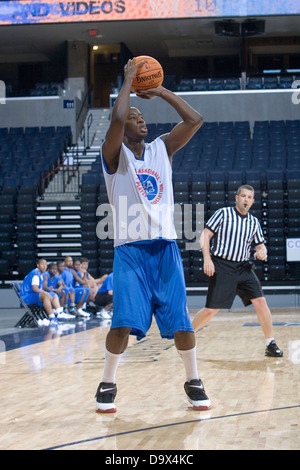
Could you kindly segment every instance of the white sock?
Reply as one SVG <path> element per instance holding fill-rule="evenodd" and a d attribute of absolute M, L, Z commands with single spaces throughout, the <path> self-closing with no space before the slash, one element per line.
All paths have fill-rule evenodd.
<path fill-rule="evenodd" d="M 266 345 L 267 347 L 270 343 L 270 342 L 274 340 L 274 338 L 267 338 L 266 341 Z"/>
<path fill-rule="evenodd" d="M 63 312 L 63 307 L 58 307 L 56 310 L 57 314 L 59 314 Z"/>
<path fill-rule="evenodd" d="M 105 361 L 104 370 L 102 378 L 102 382 L 115 383 L 116 383 L 116 373 L 122 354 L 116 354 L 109 352 L 106 348 L 105 353 Z"/>
<path fill-rule="evenodd" d="M 195 347 L 189 350 L 177 350 L 183 361 L 185 367 L 186 373 L 186 379 L 189 383 L 190 380 L 196 379 L 199 379 L 198 372 L 197 362 L 196 357 L 196 345 Z"/>

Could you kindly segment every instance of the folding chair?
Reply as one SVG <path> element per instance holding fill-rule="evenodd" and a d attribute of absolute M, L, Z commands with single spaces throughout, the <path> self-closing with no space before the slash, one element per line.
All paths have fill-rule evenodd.
<path fill-rule="evenodd" d="M 25 308 L 25 313 L 15 326 L 20 328 L 29 327 L 39 327 L 39 320 L 48 319 L 48 316 L 43 308 L 38 305 L 34 304 L 29 305 L 22 299 L 20 295 L 20 291 L 22 283 L 15 281 L 12 282 L 12 286 L 20 302 L 21 306 Z"/>

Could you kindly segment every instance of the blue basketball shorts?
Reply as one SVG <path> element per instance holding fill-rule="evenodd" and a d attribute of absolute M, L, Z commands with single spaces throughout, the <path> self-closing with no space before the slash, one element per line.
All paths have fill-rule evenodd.
<path fill-rule="evenodd" d="M 74 288 L 70 287 L 64 287 L 61 292 L 59 296 L 60 299 L 62 299 L 63 292 L 64 294 L 64 299 L 63 297 L 64 303 L 66 303 L 68 306 L 70 303 L 70 295 L 74 292 Z"/>
<path fill-rule="evenodd" d="M 74 288 L 75 292 L 75 302 L 76 304 L 81 301 L 86 302 L 89 296 L 89 288 L 83 287 L 76 287 Z M 84 299 L 83 297 L 84 294 Z"/>
<path fill-rule="evenodd" d="M 154 316 L 162 338 L 173 339 L 175 331 L 193 331 L 187 308 L 186 290 L 183 267 L 181 256 L 176 241 L 160 239 L 151 241 L 128 243 L 115 248 L 113 271 L 114 275 L 113 304 L 113 313 L 111 329 L 119 327 L 131 327 L 131 335 L 136 335 L 138 339 L 143 339 L 150 327 Z"/>
<path fill-rule="evenodd" d="M 31 292 L 32 293 L 27 293 L 23 295 L 22 294 L 22 299 L 29 305 L 36 305 L 43 306 L 43 304 L 40 300 L 38 291 L 37 293 Z M 55 293 L 53 292 L 46 292 L 53 298 L 55 295 Z"/>
<path fill-rule="evenodd" d="M 74 290 L 74 288 L 72 288 L 64 287 L 61 292 L 60 296 L 61 298 L 63 291 L 65 295 L 65 296 L 66 298 L 68 294 L 72 294 L 72 293 Z"/>

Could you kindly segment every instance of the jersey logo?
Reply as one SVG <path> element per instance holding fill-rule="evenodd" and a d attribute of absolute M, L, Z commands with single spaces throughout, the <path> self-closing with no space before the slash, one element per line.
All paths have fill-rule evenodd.
<path fill-rule="evenodd" d="M 156 196 L 158 191 L 158 187 L 156 179 L 152 176 L 146 175 L 138 175 L 138 177 L 141 183 L 145 193 L 149 201 L 152 201 Z"/>
<path fill-rule="evenodd" d="M 162 196 L 163 192 L 163 184 L 159 176 L 154 170 L 138 170 L 137 173 L 138 180 L 137 183 L 137 188 L 142 195 L 148 199 L 151 204 L 157 204 L 160 200 Z"/>

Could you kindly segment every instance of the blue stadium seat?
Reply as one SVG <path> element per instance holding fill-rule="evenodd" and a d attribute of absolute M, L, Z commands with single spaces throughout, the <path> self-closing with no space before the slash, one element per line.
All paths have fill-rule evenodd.
<path fill-rule="evenodd" d="M 277 89 L 278 87 L 278 81 L 277 77 L 274 77 L 267 76 L 263 77 L 263 84 L 262 88 L 265 89 Z"/>
<path fill-rule="evenodd" d="M 217 91 L 224 90 L 225 88 L 225 83 L 224 79 L 211 79 L 210 84 L 209 82 L 208 90 L 211 91 Z"/>
<path fill-rule="evenodd" d="M 285 175 L 283 170 L 277 169 L 267 169 L 266 172 L 266 182 L 268 190 L 273 189 L 283 189 L 285 179 Z"/>
<path fill-rule="evenodd" d="M 286 120 L 286 129 L 296 129 L 300 130 L 300 120 L 298 119 L 296 120 Z"/>
<path fill-rule="evenodd" d="M 38 126 L 33 126 L 31 127 L 25 127 L 25 138 L 26 136 L 30 136 L 32 137 L 39 134 L 40 131 Z"/>
<path fill-rule="evenodd" d="M 23 136 L 24 131 L 23 127 L 11 127 L 9 130 L 9 135 L 12 136 L 16 137 L 17 136 Z"/>
<path fill-rule="evenodd" d="M 206 91 L 208 88 L 209 84 L 208 79 L 196 79 L 194 84 L 193 87 L 193 91 Z"/>
<path fill-rule="evenodd" d="M 176 91 L 177 87 L 176 80 L 176 75 L 164 75 L 164 77 L 163 86 L 168 89 L 172 91 Z"/>
<path fill-rule="evenodd" d="M 216 190 L 210 192 L 210 201 L 216 203 L 214 202 L 219 202 L 223 204 L 224 206 L 225 200 L 225 192 L 221 190 L 220 191 Z"/>
<path fill-rule="evenodd" d="M 228 131 L 233 130 L 234 126 L 234 123 L 231 121 L 220 121 L 219 124 L 219 131 L 222 130 Z"/>
<path fill-rule="evenodd" d="M 285 126 L 285 121 L 283 120 L 270 120 L 270 127 L 271 131 L 273 129 L 280 129 L 284 130 Z"/>
<path fill-rule="evenodd" d="M 280 281 L 286 279 L 286 270 L 285 265 L 278 265 L 270 264 L 269 267 L 269 274 L 270 280 Z"/>
<path fill-rule="evenodd" d="M 233 169 L 237 169 L 246 171 L 247 170 L 251 168 L 251 161 L 249 157 L 248 156 L 244 157 L 239 157 L 241 156 L 237 155 L 234 162 L 233 167 Z"/>
<path fill-rule="evenodd" d="M 262 89 L 262 77 L 249 77 L 246 86 L 246 88 L 251 90 L 252 89 Z"/>
<path fill-rule="evenodd" d="M 296 170 L 291 170 L 287 169 L 285 173 L 287 181 L 287 182 L 291 182 L 293 180 L 295 181 L 300 180 L 300 169 Z"/>
<path fill-rule="evenodd" d="M 191 173 L 191 183 L 198 182 L 203 182 L 207 183 L 208 181 L 208 175 L 206 171 L 198 170 L 196 171 Z"/>
<path fill-rule="evenodd" d="M 7 137 L 8 135 L 8 128 L 2 128 L 1 126 L 0 131 L 0 139 L 2 136 Z"/>
<path fill-rule="evenodd" d="M 244 172 L 239 170 L 232 170 L 227 172 L 227 186 L 228 190 L 232 190 L 238 189 L 236 188 L 244 183 Z"/>
<path fill-rule="evenodd" d="M 225 84 L 224 89 L 227 90 L 232 90 L 241 89 L 241 85 L 240 80 L 239 78 L 228 78 L 225 80 Z"/>
<path fill-rule="evenodd" d="M 194 80 L 190 78 L 185 78 L 180 80 L 178 85 L 177 86 L 177 91 L 193 91 L 194 85 Z"/>
<path fill-rule="evenodd" d="M 173 172 L 172 177 L 173 182 L 180 181 L 190 182 L 189 181 L 190 177 L 190 173 L 191 172 L 183 170 L 185 171 L 179 170 L 181 171 L 175 172 L 177 173 Z"/>
<path fill-rule="evenodd" d="M 254 123 L 254 129 L 256 130 L 261 129 L 265 130 L 265 131 L 269 129 L 269 121 L 265 120 L 261 121 L 256 120 Z"/>
<path fill-rule="evenodd" d="M 289 76 L 280 76 L 279 79 L 279 83 L 278 88 L 284 89 L 289 88 L 293 87 L 292 86 L 293 81 L 293 77 Z"/>
<path fill-rule="evenodd" d="M 0 259 L 0 275 L 8 277 L 7 276 L 9 275 L 9 271 L 10 265 L 8 260 L 6 259 Z"/>
<path fill-rule="evenodd" d="M 260 190 L 262 187 L 262 186 L 264 179 L 264 173 L 254 169 L 255 170 L 247 170 L 245 173 L 245 182 L 250 185 L 256 190 Z"/>
<path fill-rule="evenodd" d="M 225 188 L 226 178 L 226 173 L 223 171 L 218 170 L 214 170 L 209 172 L 209 179 L 210 191 L 222 191 L 224 195 Z"/>

